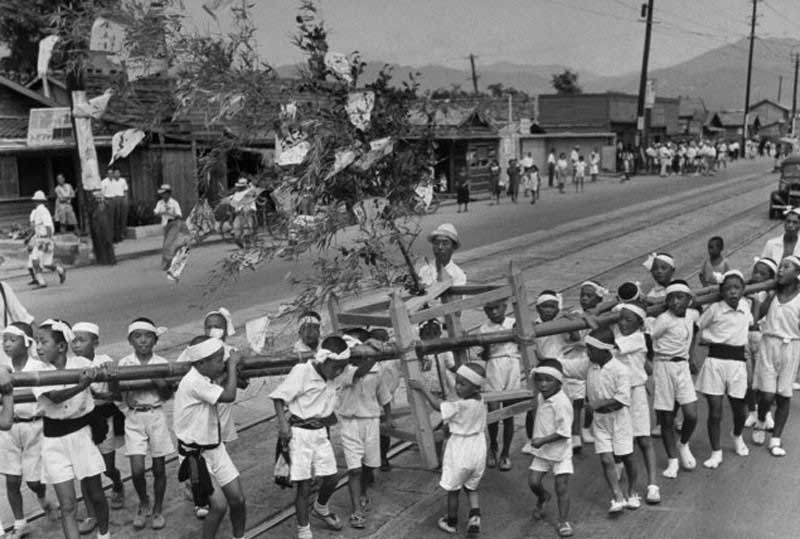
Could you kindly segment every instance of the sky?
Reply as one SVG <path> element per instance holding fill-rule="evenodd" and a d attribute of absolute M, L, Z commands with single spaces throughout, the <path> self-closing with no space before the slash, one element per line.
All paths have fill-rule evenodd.
<path fill-rule="evenodd" d="M 476 56 L 477 67 L 499 62 L 538 65 L 562 65 L 603 75 L 616 75 L 640 70 L 645 26 L 639 15 L 642 0 L 317 0 L 328 30 L 332 50 L 347 53 L 357 49 L 365 59 L 415 66 L 437 64 L 468 71 L 470 52 Z M 656 68 L 672 65 L 728 43 L 736 42 L 748 35 L 752 3 L 748 0 L 654 0 L 654 22 L 650 66 Z M 272 65 L 290 64 L 301 60 L 301 56 L 289 41 L 295 29 L 294 19 L 299 2 L 294 0 L 249 0 L 258 29 L 256 36 L 261 54 Z M 758 0 L 757 33 L 758 37 L 797 37 L 800 26 L 800 0 Z M 188 23 L 202 33 L 224 32 L 230 28 L 229 8 L 222 8 L 217 22 L 202 9 L 203 0 L 184 0 L 189 18 Z"/>

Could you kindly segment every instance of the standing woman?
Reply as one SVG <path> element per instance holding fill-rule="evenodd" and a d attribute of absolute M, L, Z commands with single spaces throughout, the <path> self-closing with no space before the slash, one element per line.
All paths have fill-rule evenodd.
<path fill-rule="evenodd" d="M 161 223 L 164 229 L 163 236 L 162 261 L 162 267 L 165 271 L 169 269 L 172 259 L 177 249 L 177 241 L 183 221 L 181 209 L 179 204 L 171 195 L 171 186 L 168 184 L 164 184 L 157 190 L 160 198 L 154 210 L 155 215 L 161 218 Z"/>
<path fill-rule="evenodd" d="M 113 242 L 113 225 L 112 210 L 108 201 L 99 189 L 88 194 L 87 198 L 90 218 L 90 231 L 96 263 L 103 265 L 112 265 L 116 264 Z"/>
<path fill-rule="evenodd" d="M 71 184 L 67 183 L 63 174 L 59 173 L 56 177 L 57 183 L 55 190 L 56 199 L 54 211 L 55 232 L 60 234 L 62 224 L 66 231 L 74 230 L 77 224 L 77 221 L 73 207 L 72 202 L 75 196 L 75 192 Z"/>

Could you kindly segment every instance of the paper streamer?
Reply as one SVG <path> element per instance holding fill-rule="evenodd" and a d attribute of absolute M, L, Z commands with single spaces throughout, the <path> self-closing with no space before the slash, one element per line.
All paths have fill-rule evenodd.
<path fill-rule="evenodd" d="M 90 117 L 96 119 L 100 119 L 104 113 L 113 94 L 112 89 L 107 89 L 104 93 L 91 99 L 85 103 L 76 103 L 73 109 L 73 114 L 77 117 Z"/>
<path fill-rule="evenodd" d="M 112 137 L 112 157 L 108 165 L 111 165 L 118 159 L 127 157 L 133 150 L 145 137 L 144 131 L 136 128 L 131 128 L 115 133 Z"/>
<path fill-rule="evenodd" d="M 265 316 L 253 320 L 247 321 L 245 324 L 246 337 L 249 344 L 254 353 L 258 354 L 263 352 L 266 345 L 269 333 L 270 321 L 269 317 Z"/>
<path fill-rule="evenodd" d="M 344 54 L 335 52 L 327 52 L 325 55 L 324 60 L 326 67 L 338 78 L 350 83 L 352 83 L 351 65 L 348 59 Z"/>
<path fill-rule="evenodd" d="M 343 170 L 355 161 L 356 157 L 356 153 L 352 150 L 337 150 L 335 153 L 335 159 L 333 167 L 324 179 L 326 181 Z"/>
<path fill-rule="evenodd" d="M 41 40 L 39 43 L 39 49 L 37 63 L 37 73 L 39 77 L 46 78 L 49 64 L 52 54 L 54 48 L 59 39 L 59 37 L 55 35 L 49 35 Z"/>
<path fill-rule="evenodd" d="M 302 141 L 281 151 L 276 162 L 280 166 L 297 165 L 303 162 L 310 148 L 310 143 L 306 141 Z"/>
<path fill-rule="evenodd" d="M 371 91 L 365 91 L 363 92 L 351 92 L 348 96 L 348 100 L 345 106 L 350 121 L 358 130 L 365 131 L 369 126 L 371 118 L 371 113 L 374 107 L 375 99 L 375 94 Z"/>

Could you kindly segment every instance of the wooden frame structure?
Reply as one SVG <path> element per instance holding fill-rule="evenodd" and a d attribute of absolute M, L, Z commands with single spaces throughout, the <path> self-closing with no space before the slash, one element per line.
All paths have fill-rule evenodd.
<path fill-rule="evenodd" d="M 512 263 L 509 268 L 507 285 L 453 286 L 449 280 L 439 281 L 430 286 L 424 296 L 403 297 L 397 290 L 391 294 L 389 301 L 379 301 L 350 310 L 344 310 L 336 297 L 329 300 L 328 309 L 333 329 L 338 332 L 350 325 L 362 327 L 367 326 L 393 327 L 402 376 L 407 380 L 417 380 L 422 377 L 421 358 L 416 351 L 418 339 L 417 325 L 428 320 L 444 318 L 449 338 L 457 339 L 465 335 L 460 318 L 461 312 L 482 307 L 490 303 L 504 300 L 511 303 L 516 324 L 513 332 L 519 347 L 523 372 L 528 373 L 536 361 L 533 320 L 521 271 L 517 270 Z M 407 396 L 415 430 L 411 432 L 395 429 L 385 433 L 393 437 L 418 443 L 425 467 L 435 469 L 439 463 L 435 444 L 442 439 L 441 431 L 434 431 L 430 421 L 431 407 L 419 393 L 407 387 Z M 532 410 L 534 394 L 529 388 L 508 392 L 484 392 L 483 399 L 487 404 L 513 401 L 513 404 L 491 411 L 486 420 L 491 423 Z M 465 363 L 469 358 L 467 349 L 459 348 L 454 351 L 457 366 Z"/>

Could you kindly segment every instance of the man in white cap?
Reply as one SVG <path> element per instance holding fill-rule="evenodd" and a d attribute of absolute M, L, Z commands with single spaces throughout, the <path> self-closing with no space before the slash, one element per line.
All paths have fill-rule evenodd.
<path fill-rule="evenodd" d="M 32 279 L 30 284 L 42 289 L 47 286 L 42 274 L 44 269 L 54 271 L 58 274 L 60 283 L 64 283 L 66 279 L 66 270 L 59 264 L 54 262 L 54 252 L 55 244 L 53 239 L 54 229 L 54 224 L 50 213 L 46 206 L 47 199 L 43 191 L 37 190 L 31 199 L 37 204 L 30 214 L 30 224 L 33 231 L 33 237 L 28 241 L 29 253 L 27 267 Z"/>
<path fill-rule="evenodd" d="M 255 197 L 251 196 L 250 183 L 247 179 L 242 177 L 238 179 L 234 187 L 234 193 L 230 196 L 231 204 L 235 211 L 235 215 L 232 227 L 232 231 L 236 242 L 243 248 L 245 241 L 255 233 L 255 220 L 256 204 Z"/>
<path fill-rule="evenodd" d="M 457 231 L 451 223 L 443 223 L 428 235 L 428 241 L 433 245 L 434 263 L 427 262 L 417 270 L 421 285 L 427 287 L 438 281 L 450 279 L 454 286 L 464 286 L 467 282 L 466 274 L 452 260 L 453 252 L 460 247 L 460 243 Z"/>
<path fill-rule="evenodd" d="M 162 269 L 168 270 L 175 252 L 175 243 L 179 234 L 182 221 L 182 212 L 179 204 L 171 195 L 171 186 L 168 184 L 162 184 L 157 191 L 160 198 L 154 210 L 155 215 L 161 218 L 161 224 L 163 228 Z"/>

